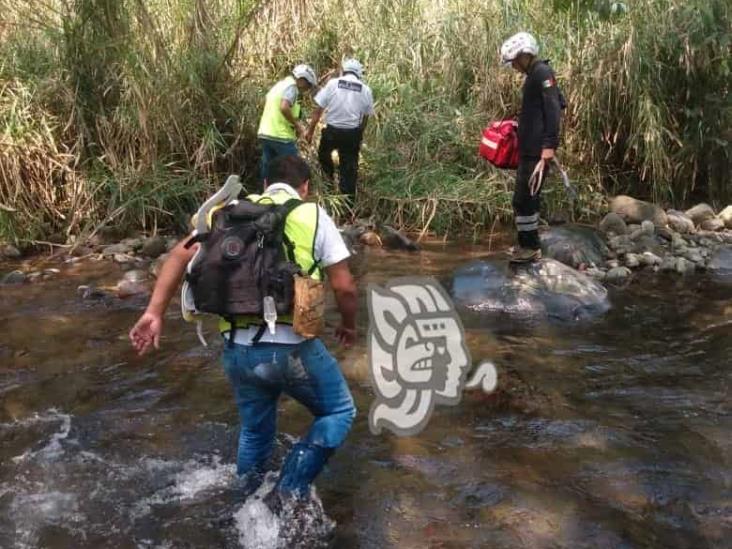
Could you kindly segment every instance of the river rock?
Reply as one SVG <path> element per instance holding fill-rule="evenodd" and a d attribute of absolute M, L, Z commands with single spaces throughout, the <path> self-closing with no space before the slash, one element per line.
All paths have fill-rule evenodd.
<path fill-rule="evenodd" d="M 695 225 L 700 225 L 704 221 L 715 217 L 714 210 L 708 204 L 704 203 L 700 203 L 685 212 L 688 217 L 693 221 Z"/>
<path fill-rule="evenodd" d="M 6 274 L 0 278 L 0 285 L 17 285 L 22 284 L 26 282 L 27 278 L 26 274 L 18 270 L 16 270 Z"/>
<path fill-rule="evenodd" d="M 117 296 L 122 299 L 137 295 L 147 294 L 150 290 L 149 285 L 143 282 L 136 282 L 127 280 L 123 280 L 118 283 L 116 290 Z"/>
<path fill-rule="evenodd" d="M 682 257 L 678 257 L 680 258 L 676 258 L 676 264 L 675 269 L 677 273 L 684 275 L 689 274 L 694 272 L 697 266 L 692 262 Z"/>
<path fill-rule="evenodd" d="M 707 219 L 701 222 L 700 227 L 701 229 L 709 231 L 720 231 L 725 229 L 725 223 L 721 218 L 713 218 Z"/>
<path fill-rule="evenodd" d="M 661 262 L 659 267 L 661 271 L 675 271 L 677 263 L 675 257 L 671 256 L 665 256 Z"/>
<path fill-rule="evenodd" d="M 608 271 L 606 277 L 605 281 L 612 283 L 616 283 L 625 281 L 631 274 L 630 268 L 625 267 L 621 266 L 619 267 L 613 268 Z"/>
<path fill-rule="evenodd" d="M 146 256 L 153 258 L 156 258 L 167 251 L 167 243 L 166 239 L 159 235 L 146 239 L 144 242 L 141 249 L 141 253 Z"/>
<path fill-rule="evenodd" d="M 655 226 L 652 221 L 648 220 L 646 220 L 641 223 L 641 230 L 644 235 L 649 236 L 653 236 L 655 233 Z"/>
<path fill-rule="evenodd" d="M 540 237 L 543 256 L 554 259 L 574 268 L 591 265 L 602 265 L 610 251 L 600 236 L 593 228 L 573 225 L 554 227 L 540 233 Z"/>
<path fill-rule="evenodd" d="M 131 247 L 123 243 L 119 243 L 104 247 L 101 252 L 104 257 L 112 257 L 118 254 L 127 254 L 132 251 Z"/>
<path fill-rule="evenodd" d="M 605 280 L 606 276 L 606 271 L 595 267 L 590 267 L 584 272 L 589 276 L 590 276 L 599 281 Z"/>
<path fill-rule="evenodd" d="M 655 227 L 655 231 L 658 236 L 669 242 L 671 241 L 674 233 L 674 231 L 668 227 Z"/>
<path fill-rule="evenodd" d="M 700 264 L 704 262 L 704 258 L 701 250 L 697 248 L 690 248 L 686 250 L 683 256 L 688 260 L 693 262 L 697 264 Z"/>
<path fill-rule="evenodd" d="M 130 238 L 126 238 L 121 241 L 121 244 L 128 246 L 131 250 L 136 252 L 141 250 L 143 246 L 144 242 L 142 238 L 132 237 Z"/>
<path fill-rule="evenodd" d="M 373 231 L 367 231 L 361 234 L 359 238 L 359 242 L 365 245 L 370 246 L 381 246 L 382 244 L 381 237 Z"/>
<path fill-rule="evenodd" d="M 672 236 L 672 240 L 671 242 L 672 246 L 672 250 L 676 251 L 687 248 L 687 242 L 679 233 L 674 233 Z"/>
<path fill-rule="evenodd" d="M 388 225 L 383 225 L 379 227 L 379 232 L 383 245 L 388 248 L 413 252 L 419 250 L 419 246 L 401 232 Z"/>
<path fill-rule="evenodd" d="M 158 278 L 163 265 L 170 255 L 169 253 L 165 253 L 152 262 L 149 267 L 149 272 L 153 277 Z"/>
<path fill-rule="evenodd" d="M 77 287 L 77 293 L 82 300 L 91 300 L 93 301 L 107 299 L 111 296 L 106 292 L 98 288 L 93 285 L 81 285 Z"/>
<path fill-rule="evenodd" d="M 649 220 L 658 226 L 665 226 L 667 223 L 667 217 L 665 212 L 659 207 L 651 203 L 643 201 L 624 195 L 620 195 L 613 198 L 610 203 L 610 210 L 618 215 L 628 223 L 641 223 L 645 220 Z"/>
<path fill-rule="evenodd" d="M 123 264 L 131 263 L 134 259 L 134 258 L 128 255 L 119 253 L 118 254 L 114 254 L 113 259 L 116 263 Z"/>
<path fill-rule="evenodd" d="M 727 229 L 732 229 L 732 205 L 729 205 L 718 214 L 718 218 L 723 221 Z"/>
<path fill-rule="evenodd" d="M 602 233 L 607 234 L 622 235 L 627 234 L 628 228 L 622 217 L 613 212 L 608 212 L 599 224 L 599 229 Z"/>
<path fill-rule="evenodd" d="M 473 262 L 456 270 L 449 285 L 451 293 L 456 302 L 478 313 L 495 314 L 516 314 L 522 316 L 559 318 L 565 320 L 586 318 L 605 313 L 610 308 L 605 287 L 591 277 L 551 258 L 544 258 L 526 265 L 512 266 L 497 260 Z"/>
<path fill-rule="evenodd" d="M 662 262 L 662 258 L 652 252 L 646 251 L 641 254 L 640 259 L 643 264 L 647 266 L 651 266 L 660 265 Z"/>
<path fill-rule="evenodd" d="M 630 253 L 625 256 L 625 266 L 631 269 L 638 268 L 641 264 L 639 256 L 633 253 Z"/>
<path fill-rule="evenodd" d="M 618 254 L 626 254 L 631 252 L 634 250 L 635 246 L 633 242 L 628 235 L 618 235 L 610 238 L 608 242 L 608 247 Z"/>
<path fill-rule="evenodd" d="M 695 231 L 695 225 L 693 220 L 683 212 L 675 210 L 668 210 L 667 213 L 668 224 L 671 229 L 682 234 L 691 233 Z"/>
<path fill-rule="evenodd" d="M 11 259 L 16 259 L 21 257 L 21 253 L 15 246 L 8 244 L 0 244 L 0 259 L 4 258 Z"/>
<path fill-rule="evenodd" d="M 611 259 L 607 261 L 606 262 L 606 267 L 609 269 L 613 269 L 617 268 L 621 265 L 620 264 L 619 260 L 615 259 Z"/>

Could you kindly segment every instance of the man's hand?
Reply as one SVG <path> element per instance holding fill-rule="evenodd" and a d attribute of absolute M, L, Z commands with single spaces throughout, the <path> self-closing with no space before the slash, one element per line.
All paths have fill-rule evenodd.
<path fill-rule="evenodd" d="M 341 345 L 342 345 L 346 348 L 349 348 L 355 343 L 357 334 L 355 329 L 350 329 L 340 325 L 335 332 L 336 337 Z"/>
<path fill-rule="evenodd" d="M 541 152 L 541 159 L 548 160 L 552 160 L 550 159 L 554 158 L 555 153 L 554 149 L 543 148 Z"/>
<path fill-rule="evenodd" d="M 145 312 L 129 332 L 129 336 L 133 346 L 140 356 L 148 351 L 152 344 L 156 349 L 159 349 L 159 343 L 163 325 L 163 320 L 161 315 L 156 314 L 149 312 Z"/>

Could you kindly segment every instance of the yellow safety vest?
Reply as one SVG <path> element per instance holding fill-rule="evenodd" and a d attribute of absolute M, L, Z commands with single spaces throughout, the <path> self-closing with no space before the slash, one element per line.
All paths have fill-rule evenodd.
<path fill-rule="evenodd" d="M 290 257 L 300 268 L 302 272 L 317 280 L 322 280 L 322 271 L 314 254 L 315 239 L 318 225 L 319 210 L 317 204 L 309 202 L 304 202 L 293 210 L 287 217 L 284 230 L 294 249 L 294 258 Z M 283 189 L 271 194 L 258 195 L 253 193 L 247 196 L 248 200 L 259 203 L 282 205 L 294 197 Z M 236 328 L 245 328 L 251 325 L 261 325 L 264 318 L 250 315 L 240 315 L 235 317 Z M 224 332 L 231 330 L 231 324 L 223 318 L 219 318 L 219 331 Z M 279 315 L 277 321 L 279 323 L 292 323 L 292 315 Z"/>
<path fill-rule="evenodd" d="M 292 85 L 296 85 L 296 81 L 291 75 L 274 85 L 267 94 L 264 108 L 258 130 L 258 135 L 262 137 L 290 141 L 296 141 L 296 136 L 295 129 L 283 115 L 280 108 L 282 97 L 285 89 Z M 295 119 L 299 119 L 301 107 L 298 99 L 291 107 L 292 114 Z"/>

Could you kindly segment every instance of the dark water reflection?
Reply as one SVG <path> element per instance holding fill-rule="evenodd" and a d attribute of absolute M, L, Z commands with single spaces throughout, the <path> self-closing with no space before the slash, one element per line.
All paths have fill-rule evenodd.
<path fill-rule="evenodd" d="M 583 324 L 531 323 L 464 315 L 473 360 L 492 359 L 499 370 L 499 391 L 491 396 L 467 392 L 458 408 L 437 408 L 427 429 L 417 437 L 371 436 L 366 420 L 372 397 L 366 371 L 365 346 L 338 352 L 360 410 L 349 440 L 317 482 L 326 511 L 338 522 L 337 547 L 724 547 L 732 529 L 729 384 L 732 349 L 732 288 L 699 276 L 684 281 L 674 277 L 655 277 L 611 292 L 612 310 L 601 318 Z M 113 284 L 120 275 L 113 265 L 89 264 L 66 270 L 58 279 L 0 292 L 0 547 L 237 547 L 242 534 L 233 518 L 241 504 L 235 497 L 233 465 L 237 418 L 226 379 L 216 359 L 220 343 L 204 349 L 172 306 L 161 351 L 139 360 L 129 351 L 126 332 L 144 304 L 140 301 L 85 302 L 75 293 L 78 284 Z M 479 248 L 434 244 L 418 255 L 371 251 L 359 269 L 361 286 L 406 274 L 448 275 L 452 269 L 485 253 Z M 309 416 L 295 401 L 283 400 L 281 406 L 278 456 L 307 428 Z"/>

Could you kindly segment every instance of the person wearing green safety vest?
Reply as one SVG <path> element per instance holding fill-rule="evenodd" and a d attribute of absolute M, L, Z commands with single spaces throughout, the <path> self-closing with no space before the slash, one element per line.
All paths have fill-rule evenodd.
<path fill-rule="evenodd" d="M 264 500 L 274 512 L 279 511 L 287 500 L 302 501 L 310 495 L 310 486 L 337 448 L 344 443 L 356 413 L 353 399 L 338 363 L 318 337 L 305 338 L 295 332 L 287 317 L 279 316 L 273 333 L 260 331 L 261 318 L 235 317 L 236 329 L 221 318 L 219 328 L 226 343 L 222 351 L 222 362 L 232 387 L 241 422 L 238 446 L 237 469 L 246 498 L 262 484 L 273 449 L 276 431 L 277 406 L 280 395 L 284 392 L 304 405 L 314 417 L 306 436 L 295 444 L 285 460 L 277 484 Z M 326 275 L 342 320 L 334 335 L 343 346 L 350 347 L 356 339 L 357 291 L 348 263 L 349 252 L 334 222 L 323 208 L 312 202 L 304 202 L 309 192 L 310 169 L 302 157 L 284 156 L 274 159 L 269 167 L 270 178 L 262 195 L 248 195 L 250 200 L 283 204 L 294 198 L 304 201 L 288 214 L 284 230 L 294 249 L 294 258 L 302 270 L 319 279 Z M 133 346 L 141 354 L 159 346 L 165 312 L 199 244 L 185 247 L 193 234 L 178 243 L 162 267 L 147 308 L 128 334 Z"/>
<path fill-rule="evenodd" d="M 305 135 L 307 129 L 299 120 L 301 116 L 301 105 L 299 99 L 300 92 L 304 93 L 312 89 L 317 83 L 317 78 L 313 69 L 308 65 L 301 64 L 294 67 L 292 74 L 276 83 L 268 92 L 265 100 L 265 104 L 258 128 L 258 137 L 262 150 L 260 166 L 260 182 L 264 182 L 268 177 L 268 166 L 275 157 L 291 155 L 298 156 L 298 151 L 296 144 L 298 137 Z"/>

